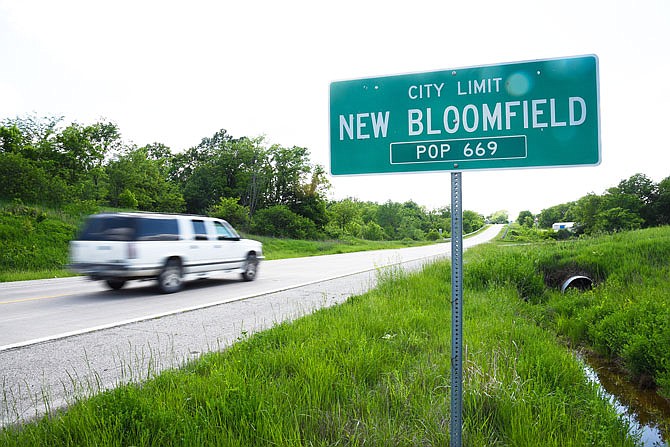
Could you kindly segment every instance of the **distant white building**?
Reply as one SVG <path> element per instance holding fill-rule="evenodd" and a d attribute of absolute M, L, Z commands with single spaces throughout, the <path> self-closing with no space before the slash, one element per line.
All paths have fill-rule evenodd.
<path fill-rule="evenodd" d="M 572 228 L 575 224 L 575 222 L 558 222 L 552 224 L 552 228 L 555 232 L 556 231 L 564 229 L 567 230 L 571 230 Z"/>

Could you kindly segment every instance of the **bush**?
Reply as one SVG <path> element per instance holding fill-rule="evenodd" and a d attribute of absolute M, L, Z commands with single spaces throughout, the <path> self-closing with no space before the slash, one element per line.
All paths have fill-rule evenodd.
<path fill-rule="evenodd" d="M 19 199 L 27 203 L 36 203 L 59 204 L 65 201 L 67 187 L 60 177 L 51 176 L 43 169 L 32 162 L 15 153 L 0 153 L 0 199 L 8 200 Z"/>
<path fill-rule="evenodd" d="M 505 239 L 506 241 L 517 242 L 535 242 L 548 240 L 553 238 L 552 234 L 554 230 L 548 230 L 550 231 L 534 228 L 528 228 L 515 223 L 509 225 L 509 229 L 506 234 Z"/>
<path fill-rule="evenodd" d="M 436 230 L 432 229 L 434 230 L 431 230 L 426 234 L 425 239 L 431 241 L 435 241 L 441 239 L 441 237 L 440 233 Z"/>
<path fill-rule="evenodd" d="M 99 205 L 96 201 L 92 200 L 76 200 L 63 206 L 63 212 L 67 215 L 74 218 L 78 218 L 80 217 L 98 213 L 100 209 Z"/>
<path fill-rule="evenodd" d="M 239 228 L 247 228 L 249 221 L 249 208 L 239 204 L 239 199 L 235 198 L 229 198 L 221 197 L 218 203 L 212 206 L 208 210 L 208 214 L 213 217 L 219 218 L 227 221 L 232 225 Z"/>
<path fill-rule="evenodd" d="M 125 189 L 119 196 L 119 204 L 122 208 L 126 208 L 135 209 L 138 207 L 138 201 L 134 193 L 128 189 Z"/>
<path fill-rule="evenodd" d="M 251 227 L 251 232 L 255 234 L 278 237 L 301 239 L 317 239 L 319 235 L 315 223 L 309 219 L 293 212 L 283 205 L 278 205 L 257 211 L 252 220 Z"/>
<path fill-rule="evenodd" d="M 373 221 L 363 225 L 361 229 L 361 234 L 364 239 L 369 240 L 380 241 L 386 239 L 386 234 L 384 230 L 380 225 Z"/>
<path fill-rule="evenodd" d="M 571 230 L 565 229 L 560 229 L 557 231 L 552 230 L 554 229 L 547 229 L 546 232 L 547 237 L 552 239 L 555 240 L 565 240 L 570 239 L 570 238 L 575 236 L 575 235 Z"/>
<path fill-rule="evenodd" d="M 416 241 L 420 241 L 425 240 L 425 234 L 423 230 L 419 229 L 413 229 L 411 233 L 411 238 Z"/>
<path fill-rule="evenodd" d="M 23 205 L 18 200 L 8 206 L 0 213 L 0 242 L 2 246 L 0 253 L 0 271 L 27 271 L 57 269 L 61 268 L 67 263 L 68 243 L 73 237 L 76 229 L 75 224 L 69 224 L 57 219 L 51 218 L 43 210 Z"/>

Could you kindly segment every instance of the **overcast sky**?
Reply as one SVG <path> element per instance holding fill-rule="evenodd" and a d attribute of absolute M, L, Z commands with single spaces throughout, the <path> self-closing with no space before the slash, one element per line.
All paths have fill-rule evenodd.
<path fill-rule="evenodd" d="M 669 0 L 607 1 L 403 1 L 191 1 L 144 1 L 0 0 L 0 119 L 33 114 L 65 117 L 65 123 L 91 124 L 103 118 L 119 125 L 124 141 L 141 145 L 160 141 L 176 152 L 187 149 L 222 128 L 235 137 L 265 135 L 269 143 L 309 148 L 313 162 L 329 167 L 329 84 L 335 81 L 596 53 L 599 59 L 602 164 L 594 167 L 493 171 L 465 171 L 463 175 L 463 207 L 487 215 L 504 208 L 514 219 L 520 210 L 537 211 L 577 199 L 590 192 L 600 193 L 636 173 L 643 173 L 657 182 L 670 175 L 670 4 Z M 344 177 L 331 177 L 333 200 L 350 196 L 378 202 L 412 200 L 430 209 L 450 205 L 450 173 L 444 172 Z"/>

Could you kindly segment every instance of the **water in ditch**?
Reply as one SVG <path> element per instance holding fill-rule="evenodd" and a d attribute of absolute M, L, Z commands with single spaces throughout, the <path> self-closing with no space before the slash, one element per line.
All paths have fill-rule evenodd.
<path fill-rule="evenodd" d="M 604 397 L 612 403 L 616 410 L 630 425 L 634 433 L 640 434 L 643 447 L 670 447 L 670 402 L 660 396 L 653 390 L 643 390 L 629 381 L 617 368 L 603 360 L 593 356 L 581 356 L 587 377 L 593 382 L 599 384 Z"/>

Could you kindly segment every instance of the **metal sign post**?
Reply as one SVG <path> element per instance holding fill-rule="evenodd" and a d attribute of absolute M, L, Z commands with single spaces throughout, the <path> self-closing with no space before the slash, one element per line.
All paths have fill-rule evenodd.
<path fill-rule="evenodd" d="M 451 188 L 452 192 L 451 199 L 452 206 L 451 213 L 452 270 L 451 275 L 452 290 L 451 294 L 452 298 L 451 364 L 451 406 L 450 447 L 460 447 L 462 443 L 462 325 L 462 310 L 463 306 L 462 299 L 462 257 L 463 251 L 462 242 L 463 238 L 462 231 L 462 207 L 461 172 L 451 172 Z"/>

